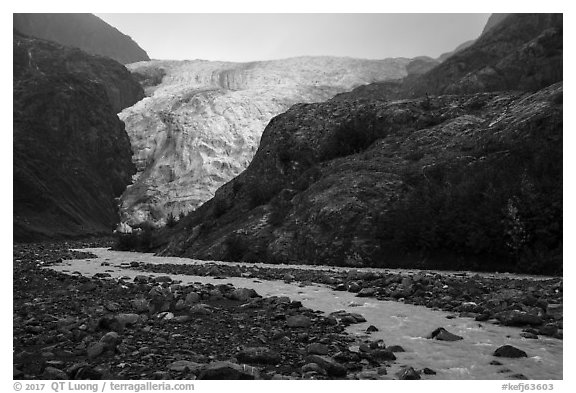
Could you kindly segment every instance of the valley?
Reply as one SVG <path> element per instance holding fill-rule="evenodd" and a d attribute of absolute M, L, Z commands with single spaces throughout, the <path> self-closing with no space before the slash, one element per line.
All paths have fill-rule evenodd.
<path fill-rule="evenodd" d="M 130 37 L 93 14 L 14 14 L 13 42 L 13 378 L 29 380 L 435 380 L 563 380 L 564 233 L 563 14 L 486 14 L 475 36 L 435 59 L 427 56 L 363 59 L 333 56 L 303 56 L 254 61 L 154 60 Z M 200 53 L 204 43 L 220 49 L 216 34 L 184 43 Z M 164 31 L 166 49 L 180 40 L 172 28 Z M 430 35 L 425 14 L 411 30 Z M 300 25 L 290 38 L 275 43 L 277 49 L 297 42 Z M 352 21 L 391 17 L 380 13 L 370 17 L 341 14 Z M 143 15 L 129 14 L 116 21 L 138 20 Z M 379 36 L 376 43 L 383 48 L 393 43 Z M 148 23 L 141 38 L 159 27 Z M 245 25 L 236 35 L 258 27 Z M 226 47 L 224 59 L 237 48 Z M 171 20 L 168 13 L 153 20 Z"/>

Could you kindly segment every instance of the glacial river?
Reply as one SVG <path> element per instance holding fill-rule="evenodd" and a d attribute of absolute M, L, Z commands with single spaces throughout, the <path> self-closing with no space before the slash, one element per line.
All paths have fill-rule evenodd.
<path fill-rule="evenodd" d="M 368 322 L 349 326 L 347 332 L 370 340 L 383 339 L 386 345 L 401 345 L 407 352 L 396 354 L 397 360 L 388 374 L 393 375 L 401 366 L 408 365 L 418 369 L 428 367 L 436 371 L 438 375 L 426 376 L 426 379 L 505 379 L 511 375 L 520 373 L 531 379 L 546 380 L 563 378 L 563 341 L 543 336 L 536 340 L 520 337 L 521 329 L 474 321 L 470 318 L 446 318 L 450 313 L 392 301 L 381 301 L 370 298 L 358 298 L 352 293 L 335 291 L 324 285 L 313 285 L 301 286 L 297 283 L 286 283 L 282 281 L 268 281 L 251 278 L 229 277 L 223 280 L 212 277 L 169 274 L 175 280 L 181 280 L 183 284 L 198 282 L 215 284 L 230 283 L 237 287 L 253 288 L 262 296 L 287 296 L 302 303 L 306 307 L 328 313 L 343 310 L 362 314 Z M 203 264 L 209 262 L 173 257 L 158 257 L 151 254 L 113 251 L 103 248 L 80 249 L 97 255 L 99 259 L 66 260 L 49 268 L 70 274 L 76 271 L 89 277 L 99 272 L 108 272 L 114 278 L 126 276 L 132 278 L 141 274 L 157 276 L 166 274 L 136 271 L 120 265 L 134 261 L 155 264 Z M 517 359 L 497 358 L 491 355 L 496 348 L 506 344 L 512 345 L 525 351 L 529 357 Z M 426 339 L 427 335 L 440 326 L 465 338 L 455 342 L 448 342 Z M 336 270 L 344 269 L 302 265 L 297 268 Z M 380 331 L 367 335 L 363 332 L 370 325 L 376 326 Z M 502 362 L 501 366 L 489 365 L 493 359 Z M 257 266 L 275 268 L 279 265 L 257 264 Z M 105 261 L 111 266 L 100 266 Z M 506 275 L 521 278 L 525 276 Z M 227 262 L 212 262 L 226 264 Z"/>

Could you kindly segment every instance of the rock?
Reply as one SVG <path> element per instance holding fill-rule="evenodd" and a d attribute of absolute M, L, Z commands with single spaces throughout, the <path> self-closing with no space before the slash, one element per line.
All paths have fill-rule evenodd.
<path fill-rule="evenodd" d="M 361 314 L 355 313 L 350 313 L 349 315 L 353 317 L 355 319 L 356 323 L 361 323 L 366 322 L 366 320 Z"/>
<path fill-rule="evenodd" d="M 113 331 L 107 333 L 101 338 L 99 342 L 103 344 L 106 350 L 110 349 L 111 350 L 115 349 L 117 345 L 118 345 L 120 341 L 120 337 L 118 333 Z"/>
<path fill-rule="evenodd" d="M 118 303 L 109 301 L 105 303 L 105 308 L 110 311 L 112 312 L 116 312 L 120 310 L 120 306 Z"/>
<path fill-rule="evenodd" d="M 138 298 L 131 300 L 131 304 L 137 313 L 143 313 L 148 311 L 149 307 L 149 301 L 146 299 L 141 298 Z"/>
<path fill-rule="evenodd" d="M 201 298 L 199 294 L 195 292 L 189 292 L 185 299 L 185 303 L 188 305 L 192 305 L 196 303 L 200 302 Z"/>
<path fill-rule="evenodd" d="M 491 317 L 491 315 L 487 313 L 483 313 L 478 315 L 475 317 L 475 320 L 481 322 L 489 320 Z"/>
<path fill-rule="evenodd" d="M 179 360 L 174 362 L 173 362 L 167 366 L 168 370 L 178 372 L 190 371 L 196 374 L 203 366 L 204 368 L 204 364 L 186 360 Z"/>
<path fill-rule="evenodd" d="M 254 289 L 240 288 L 238 288 L 231 292 L 230 296 L 229 294 L 230 299 L 244 302 L 250 300 L 250 299 L 256 297 L 260 297 Z"/>
<path fill-rule="evenodd" d="M 546 314 L 550 317 L 557 320 L 561 320 L 563 317 L 563 305 L 561 304 L 548 304 L 546 308 Z"/>
<path fill-rule="evenodd" d="M 517 348 L 510 345 L 505 345 L 500 347 L 494 352 L 493 356 L 501 357 L 514 358 L 527 357 L 527 353 Z"/>
<path fill-rule="evenodd" d="M 420 371 L 421 374 L 430 375 L 435 375 L 437 374 L 436 371 L 435 371 L 431 369 L 426 367 Z"/>
<path fill-rule="evenodd" d="M 405 352 L 404 348 L 401 346 L 397 345 L 393 345 L 386 348 L 388 349 L 388 350 L 395 353 L 400 352 Z"/>
<path fill-rule="evenodd" d="M 369 349 L 385 349 L 386 347 L 384 340 L 380 339 L 379 340 L 371 341 L 369 344 Z"/>
<path fill-rule="evenodd" d="M 456 341 L 461 340 L 464 338 L 463 337 L 453 334 L 449 332 L 445 329 L 441 327 L 432 332 L 427 338 L 432 339 L 434 339 L 444 341 Z"/>
<path fill-rule="evenodd" d="M 396 360 L 396 357 L 392 351 L 385 349 L 377 349 L 369 352 L 370 355 L 375 359 L 381 361 L 391 361 Z"/>
<path fill-rule="evenodd" d="M 283 281 L 289 283 L 293 281 L 294 281 L 295 277 L 294 275 L 287 273 L 283 276 Z"/>
<path fill-rule="evenodd" d="M 280 362 L 281 358 L 280 354 L 266 347 L 251 347 L 242 349 L 236 356 L 239 362 L 245 363 L 270 364 L 276 364 Z"/>
<path fill-rule="evenodd" d="M 184 299 L 179 299 L 176 303 L 174 307 L 175 310 L 177 311 L 181 311 L 187 308 L 188 307 Z"/>
<path fill-rule="evenodd" d="M 543 322 L 539 316 L 530 314 L 526 312 L 515 310 L 505 311 L 496 314 L 495 317 L 503 324 L 507 326 L 521 326 L 528 325 L 537 326 L 542 324 Z"/>
<path fill-rule="evenodd" d="M 373 325 L 371 325 L 366 329 L 366 333 L 371 333 L 379 331 L 380 330 Z"/>
<path fill-rule="evenodd" d="M 326 345 L 319 343 L 313 343 L 309 345 L 308 344 L 307 351 L 309 354 L 323 355 L 327 355 L 329 353 L 329 349 Z"/>
<path fill-rule="evenodd" d="M 150 279 L 149 278 L 148 276 L 141 275 L 137 275 L 136 277 L 135 275 L 134 281 L 135 283 L 144 284 L 148 283 Z"/>
<path fill-rule="evenodd" d="M 413 367 L 406 367 L 402 369 L 395 375 L 401 380 L 417 380 L 421 379 L 421 378 L 419 373 L 415 371 Z"/>
<path fill-rule="evenodd" d="M 549 336 L 554 336 L 558 331 L 558 327 L 554 324 L 546 324 L 538 329 L 538 334 Z"/>
<path fill-rule="evenodd" d="M 516 374 L 511 375 L 507 378 L 509 379 L 526 380 L 530 379 L 524 375 L 520 373 L 516 373 Z"/>
<path fill-rule="evenodd" d="M 321 366 L 316 363 L 306 363 L 301 369 L 303 373 L 313 372 L 317 373 L 321 375 L 327 375 L 327 372 Z"/>
<path fill-rule="evenodd" d="M 77 363 L 70 367 L 67 371 L 71 378 L 78 380 L 98 380 L 103 379 L 105 373 L 100 370 L 96 368 L 91 367 L 86 363 Z"/>
<path fill-rule="evenodd" d="M 311 326 L 311 319 L 308 317 L 304 315 L 295 315 L 287 318 L 286 321 L 287 326 L 291 328 L 300 328 L 298 327 L 306 328 Z"/>
<path fill-rule="evenodd" d="M 235 364 L 228 361 L 219 361 L 208 364 L 200 373 L 198 380 L 251 380 L 260 379 L 258 369 L 252 366 Z"/>
<path fill-rule="evenodd" d="M 538 335 L 530 332 L 523 332 L 519 334 L 521 335 L 519 336 L 529 339 L 538 339 Z"/>
<path fill-rule="evenodd" d="M 362 288 L 357 294 L 358 297 L 371 297 L 375 295 L 376 293 L 376 288 L 372 288 L 372 287 L 370 288 Z"/>
<path fill-rule="evenodd" d="M 377 373 L 380 375 L 387 375 L 387 370 L 385 366 L 382 366 L 377 369 Z"/>
<path fill-rule="evenodd" d="M 68 375 L 63 371 L 57 368 L 49 366 L 45 368 L 43 375 L 43 379 L 52 380 L 65 380 L 69 379 Z"/>
<path fill-rule="evenodd" d="M 141 320 L 139 315 L 134 313 L 122 313 L 115 316 L 115 317 L 118 322 L 119 323 L 124 326 L 129 326 L 137 324 L 140 320 Z"/>
<path fill-rule="evenodd" d="M 199 315 L 209 315 L 213 313 L 209 306 L 205 304 L 195 304 L 190 308 L 189 312 L 192 314 Z"/>
<path fill-rule="evenodd" d="M 354 293 L 358 293 L 360 292 L 362 288 L 361 285 L 356 282 L 350 282 L 348 285 L 348 291 Z"/>
<path fill-rule="evenodd" d="M 315 355 L 308 355 L 305 360 L 309 363 L 315 363 L 325 370 L 329 376 L 342 377 L 346 376 L 347 372 L 346 368 L 333 359 L 327 356 Z"/>
<path fill-rule="evenodd" d="M 193 319 L 192 316 L 188 315 L 181 315 L 173 318 L 171 321 L 175 323 L 182 323 L 190 321 Z"/>
<path fill-rule="evenodd" d="M 97 357 L 101 355 L 105 350 L 106 349 L 106 345 L 102 342 L 97 342 L 88 347 L 87 352 L 87 356 L 92 359 Z"/>

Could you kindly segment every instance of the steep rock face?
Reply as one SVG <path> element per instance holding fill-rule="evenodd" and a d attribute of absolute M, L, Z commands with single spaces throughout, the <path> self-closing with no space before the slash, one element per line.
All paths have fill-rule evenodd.
<path fill-rule="evenodd" d="M 106 56 L 124 64 L 149 60 L 147 53 L 134 42 L 129 36 L 125 35 L 99 18 L 91 14 L 57 13 L 49 13 L 41 14 L 28 13 L 24 14 L 13 14 L 13 27 L 20 33 L 56 42 L 62 45 L 77 47 L 91 54 Z"/>
<path fill-rule="evenodd" d="M 143 90 L 122 65 L 108 58 L 91 56 L 78 49 L 64 47 L 46 41 L 14 35 L 13 111 L 14 235 L 15 241 L 29 241 L 52 237 L 61 237 L 103 233 L 110 233 L 118 219 L 116 198 L 123 192 L 135 170 L 131 160 L 131 147 L 122 123 L 115 113 L 128 105 L 132 105 L 143 97 Z"/>
<path fill-rule="evenodd" d="M 274 61 L 239 63 L 200 61 L 156 61 L 136 63 L 129 67 L 145 88 L 149 97 L 122 112 L 119 117 L 125 122 L 134 152 L 134 161 L 139 171 L 134 184 L 128 188 L 122 197 L 122 219 L 133 225 L 147 221 L 163 223 L 168 215 L 178 216 L 192 210 L 213 196 L 217 188 L 242 172 L 248 165 L 257 149 L 261 134 L 270 119 L 296 103 L 325 101 L 336 94 L 362 84 L 405 76 L 409 59 L 364 60 L 324 57 L 304 57 Z"/>
<path fill-rule="evenodd" d="M 162 253 L 212 259 L 363 266 L 517 270 L 535 272 L 559 272 L 562 266 L 562 83 L 545 85 L 562 79 L 561 15 L 512 15 L 472 45 L 422 76 L 423 82 L 430 82 L 430 74 L 447 85 L 436 84 L 437 91 L 443 92 L 459 82 L 462 75 L 446 73 L 444 65 L 466 60 L 488 58 L 484 64 L 514 64 L 500 68 L 499 75 L 514 92 L 461 94 L 388 101 L 388 97 L 405 97 L 415 93 L 412 82 L 388 82 L 368 85 L 338 96 L 325 103 L 295 105 L 287 112 L 272 119 L 264 131 L 258 151 L 247 170 L 218 190 L 214 198 L 157 238 L 157 245 L 165 241 Z M 540 64 L 542 74 L 527 72 L 535 64 Z M 493 90 L 491 84 L 477 84 L 474 89 Z M 552 48 L 551 56 L 541 52 L 539 48 Z"/>

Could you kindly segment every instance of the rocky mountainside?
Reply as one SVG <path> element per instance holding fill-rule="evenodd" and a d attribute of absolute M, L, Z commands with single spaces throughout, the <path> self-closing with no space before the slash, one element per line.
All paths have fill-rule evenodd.
<path fill-rule="evenodd" d="M 214 198 L 183 219 L 175 228 L 165 230 L 155 241 L 164 254 L 210 259 L 363 266 L 514 270 L 536 272 L 559 272 L 562 267 L 562 64 L 562 17 L 557 15 L 511 15 L 470 46 L 423 75 L 400 83 L 372 84 L 323 103 L 295 105 L 285 113 L 272 119 L 265 129 L 257 152 L 248 169 L 218 190 Z M 506 81 L 500 87 L 515 91 L 494 93 L 496 81 Z M 391 101 L 386 98 L 416 96 L 423 91 L 420 97 Z M 426 90 L 432 93 L 460 93 L 449 95 L 425 95 Z"/>
<path fill-rule="evenodd" d="M 407 81 L 401 90 L 401 96 L 417 97 L 426 94 L 456 94 L 486 91 L 519 90 L 536 90 L 562 79 L 562 55 L 563 19 L 562 14 L 512 14 L 488 30 L 472 45 L 456 53 L 441 64 L 425 74 Z"/>
<path fill-rule="evenodd" d="M 481 35 L 483 35 L 493 28 L 508 17 L 508 16 L 512 14 L 506 13 L 493 13 L 489 18 L 483 30 Z"/>
<path fill-rule="evenodd" d="M 563 79 L 563 14 L 511 14 L 502 22 L 485 31 L 472 45 L 458 51 L 437 66 L 427 72 L 407 77 L 402 82 L 396 81 L 362 86 L 347 94 L 341 95 L 342 99 L 360 98 L 381 99 L 395 99 L 421 97 L 426 95 L 457 94 L 493 91 L 514 90 L 534 91 Z"/>
<path fill-rule="evenodd" d="M 124 64 L 149 60 L 147 53 L 130 38 L 94 15 L 90 14 L 58 13 L 46 13 L 42 14 L 27 13 L 23 14 L 13 14 L 13 27 L 20 33 L 52 41 L 67 46 L 77 47 L 91 54 L 106 56 Z"/>
<path fill-rule="evenodd" d="M 168 217 L 187 213 L 211 198 L 218 187 L 238 175 L 248 166 L 258 146 L 262 132 L 271 118 L 299 102 L 320 102 L 360 85 L 378 81 L 404 77 L 413 61 L 405 59 L 366 60 L 326 57 L 302 57 L 281 60 L 246 63 L 234 63 L 207 61 L 154 61 L 131 64 L 129 68 L 146 89 L 148 97 L 122 112 L 119 117 L 125 122 L 134 152 L 134 161 L 138 169 L 134 184 L 122 195 L 122 219 L 132 225 L 148 222 L 164 223 Z"/>
<path fill-rule="evenodd" d="M 118 219 L 116 198 L 123 192 L 135 171 L 131 158 L 130 144 L 123 125 L 115 113 L 143 98 L 143 90 L 122 65 L 109 58 L 89 55 L 79 49 L 65 47 L 46 41 L 14 34 L 13 43 L 13 110 L 14 240 L 29 241 L 52 237 L 65 237 L 101 233 L 110 233 Z"/>

